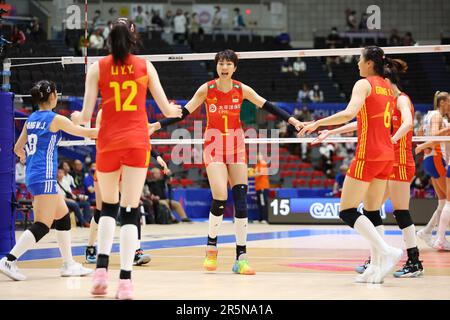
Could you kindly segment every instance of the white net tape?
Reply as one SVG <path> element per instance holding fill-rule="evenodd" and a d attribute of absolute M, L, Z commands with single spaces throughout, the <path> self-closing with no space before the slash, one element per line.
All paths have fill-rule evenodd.
<path fill-rule="evenodd" d="M 362 48 L 345 48 L 343 49 L 321 49 L 299 50 L 264 51 L 242 52 L 237 52 L 239 59 L 263 59 L 293 57 L 321 57 L 353 55 L 360 55 Z M 191 54 L 171 54 L 149 55 L 138 56 L 153 62 L 174 61 L 190 61 L 213 60 L 216 53 L 193 53 Z M 429 53 L 437 53 L 450 52 L 450 45 L 430 45 L 426 46 L 418 46 L 384 47 L 382 48 L 386 54 L 406 54 Z M 254 138 L 245 140 L 247 144 L 270 144 L 293 143 L 311 143 L 316 138 Z M 151 139 L 153 145 L 189 145 L 204 144 L 204 139 Z M 77 64 L 86 64 L 85 57 L 61 57 L 56 61 L 46 62 L 49 63 L 61 63 L 62 65 Z M 86 140 L 61 141 L 58 146 L 94 145 L 96 140 L 85 139 Z M 434 136 L 420 137 L 413 137 L 414 142 L 438 141 L 441 142 L 450 141 L 450 137 L 444 136 Z M 324 142 L 339 143 L 357 142 L 357 137 L 329 137 Z M 87 64 L 91 64 L 103 57 L 88 57 Z M 15 66 L 25 66 L 26 64 L 13 65 L 9 62 L 3 65 L 8 69 Z M 18 58 L 11 58 L 10 61 L 21 60 Z M 30 57 L 29 60 L 41 58 Z"/>
<path fill-rule="evenodd" d="M 300 143 L 309 143 L 315 140 L 317 138 L 250 138 L 245 140 L 245 144 L 277 144 Z M 204 139 L 151 139 L 151 145 L 193 145 L 204 144 Z M 417 136 L 412 138 L 414 142 L 438 141 L 441 142 L 450 141 L 450 137 L 446 136 Z M 65 147 L 70 146 L 95 145 L 95 140 L 78 140 L 70 141 L 62 141 L 57 145 Z M 357 137 L 329 137 L 323 141 L 325 142 L 334 143 L 357 143 Z"/>

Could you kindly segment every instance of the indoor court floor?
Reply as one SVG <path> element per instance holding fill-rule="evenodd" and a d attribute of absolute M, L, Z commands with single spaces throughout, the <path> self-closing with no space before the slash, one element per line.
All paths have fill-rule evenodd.
<path fill-rule="evenodd" d="M 256 276 L 235 275 L 231 270 L 235 254 L 234 243 L 234 227 L 231 221 L 224 221 L 219 238 L 219 268 L 215 273 L 202 270 L 208 222 L 196 222 L 192 224 L 160 225 L 143 225 L 141 248 L 151 255 L 152 261 L 144 266 L 134 267 L 132 276 L 136 299 L 189 300 L 281 299 L 285 300 L 326 299 L 400 299 L 404 300 L 421 299 L 450 299 L 450 252 L 439 252 L 426 246 L 422 241 L 418 240 L 426 275 L 419 278 L 398 279 L 389 274 L 382 285 L 354 283 L 354 267 L 364 262 L 369 253 L 367 243 L 351 229 L 345 226 L 291 225 L 272 225 L 256 223 L 249 224 L 249 232 L 247 249 L 250 264 L 256 269 Z M 19 268 L 29 278 L 25 281 L 15 282 L 0 274 L 0 299 L 42 299 L 46 300 L 65 299 L 113 299 L 117 288 L 119 261 L 118 249 L 119 233 L 117 227 L 110 263 L 110 285 L 107 297 L 92 297 L 89 292 L 91 285 L 91 276 L 80 278 L 63 278 L 58 275 L 61 261 L 53 229 L 35 248 L 24 255 L 19 263 Z M 84 253 L 89 229 L 77 228 L 72 230 L 73 252 L 77 261 L 84 262 Z M 391 245 L 402 247 L 401 231 L 395 226 L 386 226 L 385 238 Z M 93 269 L 95 265 L 85 265 Z"/>

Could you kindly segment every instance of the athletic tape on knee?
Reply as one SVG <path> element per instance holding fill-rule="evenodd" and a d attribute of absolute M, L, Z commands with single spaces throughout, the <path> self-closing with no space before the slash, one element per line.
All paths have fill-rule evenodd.
<path fill-rule="evenodd" d="M 99 221 L 101 215 L 101 211 L 97 209 L 95 209 L 94 214 L 94 220 L 98 225 Z"/>
<path fill-rule="evenodd" d="M 357 210 L 357 208 L 352 208 L 348 209 L 340 211 L 339 216 L 346 224 L 353 228 L 356 221 L 361 215 Z"/>
<path fill-rule="evenodd" d="M 47 226 L 43 223 L 39 222 L 36 222 L 32 224 L 28 230 L 32 233 L 35 238 L 36 242 L 37 242 L 45 236 L 49 231 L 49 227 Z"/>
<path fill-rule="evenodd" d="M 402 229 L 402 230 L 412 225 L 413 225 L 413 223 L 409 210 L 395 210 L 393 213 L 394 216 L 400 229 Z"/>
<path fill-rule="evenodd" d="M 117 217 L 119 209 L 119 203 L 112 204 L 108 203 L 102 202 L 101 216 L 108 216 L 114 218 L 112 219 L 117 219 Z"/>
<path fill-rule="evenodd" d="M 238 218 L 247 218 L 248 216 L 247 201 L 247 194 L 248 186 L 243 184 L 238 184 L 240 185 L 235 185 L 232 189 L 233 198 L 234 202 L 235 210 L 235 217 Z"/>
<path fill-rule="evenodd" d="M 130 208 L 120 207 L 120 225 L 123 226 L 129 224 L 133 225 L 137 225 L 137 222 L 139 218 L 140 214 L 139 208 Z"/>
<path fill-rule="evenodd" d="M 70 215 L 68 212 L 65 216 L 58 220 L 55 220 L 55 229 L 59 231 L 67 231 L 71 230 L 71 226 Z"/>
<path fill-rule="evenodd" d="M 370 220 L 375 227 L 382 225 L 383 225 L 383 222 L 379 210 L 372 211 L 368 211 L 364 209 L 363 208 L 363 212 L 366 217 Z"/>
<path fill-rule="evenodd" d="M 217 200 L 213 199 L 211 207 L 211 211 L 209 212 L 215 216 L 219 216 L 217 217 L 223 216 L 225 209 L 227 201 L 228 200 Z"/>

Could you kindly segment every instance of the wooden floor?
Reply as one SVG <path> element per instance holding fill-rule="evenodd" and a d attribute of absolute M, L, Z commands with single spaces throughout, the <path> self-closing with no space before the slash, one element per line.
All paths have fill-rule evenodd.
<path fill-rule="evenodd" d="M 248 248 L 249 260 L 258 273 L 253 276 L 236 275 L 231 272 L 234 256 L 234 229 L 231 222 L 224 222 L 219 239 L 219 267 L 217 272 L 209 273 L 202 270 L 207 222 L 197 222 L 193 224 L 163 225 L 148 225 L 143 228 L 142 248 L 153 257 L 148 265 L 134 268 L 133 279 L 136 299 L 170 299 L 174 300 L 193 299 L 347 299 L 450 299 L 450 252 L 438 252 L 429 248 L 419 240 L 419 246 L 425 269 L 424 277 L 409 279 L 397 279 L 389 275 L 382 285 L 357 284 L 353 282 L 355 275 L 354 268 L 366 259 L 368 254 L 367 245 L 363 239 L 344 226 L 314 226 L 250 224 Z M 28 279 L 22 282 L 13 282 L 0 274 L 0 299 L 90 299 L 91 276 L 80 278 L 63 278 L 59 277 L 60 258 L 54 258 L 56 245 L 54 230 L 33 251 L 25 255 L 19 266 Z M 72 231 L 74 250 L 78 261 L 82 262 L 89 229 L 78 229 Z M 104 299 L 114 298 L 118 278 L 119 257 L 116 251 L 111 257 L 109 294 Z M 386 227 L 386 240 L 393 245 L 402 247 L 402 236 L 396 227 Z M 118 243 L 118 233 L 116 229 L 115 243 Z"/>

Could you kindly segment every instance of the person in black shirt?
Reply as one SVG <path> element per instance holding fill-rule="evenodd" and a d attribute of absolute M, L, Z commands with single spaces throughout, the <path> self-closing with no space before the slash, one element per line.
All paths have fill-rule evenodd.
<path fill-rule="evenodd" d="M 156 168 L 152 168 L 152 173 L 153 179 L 147 182 L 148 188 L 149 186 L 150 191 L 159 202 L 160 204 L 165 206 L 171 210 L 175 210 L 180 217 L 182 222 L 192 222 L 187 216 L 185 211 L 182 205 L 177 200 L 168 199 L 167 194 L 167 181 L 169 177 L 166 175 L 163 176 L 160 169 Z M 174 222 L 178 222 L 175 218 Z"/>

